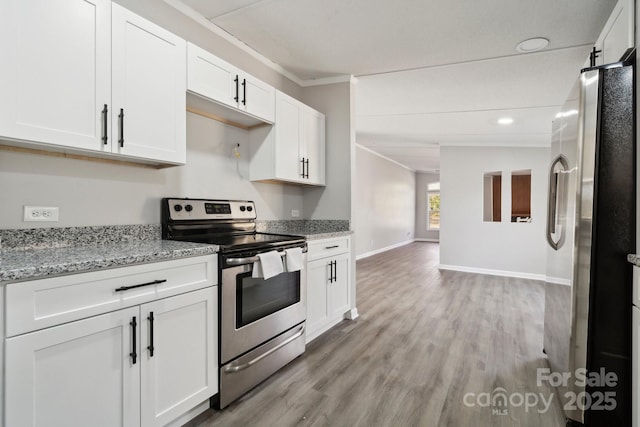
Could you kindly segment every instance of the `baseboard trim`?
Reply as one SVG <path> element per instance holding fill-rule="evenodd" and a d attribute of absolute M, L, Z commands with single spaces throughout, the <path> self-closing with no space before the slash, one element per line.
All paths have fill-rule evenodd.
<path fill-rule="evenodd" d="M 344 318 L 350 320 L 354 320 L 358 318 L 359 316 L 359 314 L 357 308 L 353 308 L 344 314 Z"/>
<path fill-rule="evenodd" d="M 421 238 L 415 238 L 414 241 L 419 242 L 428 242 L 439 243 L 439 239 L 435 239 Z"/>
<path fill-rule="evenodd" d="M 498 270 L 453 265 L 439 264 L 437 269 L 444 270 L 448 270 L 481 274 L 509 277 L 528 279 L 544 281 L 547 279 L 546 275 L 512 271 Z"/>
<path fill-rule="evenodd" d="M 381 253 L 397 248 L 401 247 L 414 242 L 414 239 L 410 239 L 412 240 L 409 240 L 392 245 L 379 249 L 361 254 L 356 256 L 356 260 L 364 259 L 365 258 Z"/>

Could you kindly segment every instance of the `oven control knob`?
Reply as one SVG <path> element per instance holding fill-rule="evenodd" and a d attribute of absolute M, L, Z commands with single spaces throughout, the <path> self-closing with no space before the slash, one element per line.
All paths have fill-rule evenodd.
<path fill-rule="evenodd" d="M 253 207 L 252 206 L 248 206 L 246 207 L 247 211 L 251 212 L 253 209 Z"/>
<path fill-rule="evenodd" d="M 182 210 L 182 206 L 180 205 L 174 205 L 174 209 L 176 212 L 180 212 Z"/>
<path fill-rule="evenodd" d="M 191 212 L 193 209 L 192 205 L 188 204 L 186 206 L 185 204 L 185 209 L 187 212 Z"/>
<path fill-rule="evenodd" d="M 240 211 L 243 212 L 247 209 L 246 208 L 245 206 L 240 206 Z"/>

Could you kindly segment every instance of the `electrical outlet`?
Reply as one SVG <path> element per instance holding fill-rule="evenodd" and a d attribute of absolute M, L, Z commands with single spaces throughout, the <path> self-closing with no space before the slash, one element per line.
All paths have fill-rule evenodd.
<path fill-rule="evenodd" d="M 292 209 L 291 212 L 291 217 L 294 218 L 298 218 L 300 215 L 300 213 L 298 209 Z"/>
<path fill-rule="evenodd" d="M 24 216 L 23 220 L 29 222 L 39 221 L 40 222 L 55 222 L 59 221 L 59 208 L 57 207 L 26 206 L 24 206 Z"/>

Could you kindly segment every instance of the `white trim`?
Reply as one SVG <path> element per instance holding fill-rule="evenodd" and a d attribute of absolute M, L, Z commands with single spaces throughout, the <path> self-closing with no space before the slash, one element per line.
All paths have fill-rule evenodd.
<path fill-rule="evenodd" d="M 350 82 L 348 83 L 355 83 L 355 78 L 351 75 L 340 75 L 338 76 L 328 77 L 324 78 L 312 79 L 304 80 L 300 79 L 301 83 L 299 84 L 303 87 L 319 86 L 333 84 Z"/>
<path fill-rule="evenodd" d="M 509 277 L 528 279 L 544 281 L 546 280 L 546 276 L 542 274 L 539 274 L 520 272 L 488 269 L 471 267 L 450 265 L 439 264 L 437 269 L 444 270 L 448 270 L 481 274 Z"/>
<path fill-rule="evenodd" d="M 179 0 L 162 0 L 180 12 L 204 27 L 245 52 L 261 62 L 265 65 L 286 77 L 300 86 L 304 86 L 305 81 L 278 64 L 258 52 L 220 27 L 214 24 L 199 13 Z"/>
<path fill-rule="evenodd" d="M 415 238 L 414 241 L 417 242 L 428 242 L 439 243 L 439 239 L 421 238 Z"/>
<path fill-rule="evenodd" d="M 357 308 L 352 308 L 352 309 L 345 313 L 344 315 L 344 319 L 350 320 L 354 320 L 358 318 L 359 316 L 359 314 Z"/>
<path fill-rule="evenodd" d="M 409 240 L 392 245 L 372 251 L 361 254 L 356 256 L 356 260 L 359 260 L 365 258 L 384 252 L 397 248 L 401 247 L 414 242 L 413 238 L 412 240 Z"/>
<path fill-rule="evenodd" d="M 411 168 L 385 156 L 373 150 L 358 143 L 355 143 L 356 147 L 373 154 L 378 156 L 388 161 L 404 168 L 410 171 L 415 173 L 416 171 L 417 170 Z"/>
<path fill-rule="evenodd" d="M 548 276 L 546 276 L 545 281 L 548 283 L 556 284 L 561 285 L 571 286 L 571 280 L 569 279 L 560 278 Z"/>

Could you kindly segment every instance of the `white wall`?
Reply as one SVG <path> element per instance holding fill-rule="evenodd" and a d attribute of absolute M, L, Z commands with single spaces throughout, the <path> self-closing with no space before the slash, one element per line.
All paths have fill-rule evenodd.
<path fill-rule="evenodd" d="M 416 174 L 416 186 L 415 235 L 416 239 L 439 240 L 440 231 L 436 230 L 427 230 L 427 198 L 428 184 L 435 183 L 440 181 L 440 177 L 438 173 L 424 173 L 420 172 Z"/>
<path fill-rule="evenodd" d="M 356 202 L 354 207 L 355 227 L 355 243 L 356 255 L 360 256 L 402 243 L 413 240 L 414 236 L 415 217 L 416 183 L 415 172 L 388 160 L 364 148 L 357 146 L 356 157 L 356 179 L 355 194 Z"/>
<path fill-rule="evenodd" d="M 187 165 L 159 170 L 29 154 L 0 151 L 0 228 L 16 228 L 131 224 L 158 224 L 160 220 L 160 197 L 225 198 L 243 198 L 255 200 L 259 219 L 288 219 L 292 208 L 302 210 L 302 189 L 296 186 L 275 184 L 253 183 L 248 180 L 248 136 L 246 131 L 189 113 L 187 117 Z M 60 206 L 60 221 L 56 223 L 21 222 L 23 205 Z M 232 154 L 233 145 L 240 142 L 242 158 L 238 162 Z"/>
<path fill-rule="evenodd" d="M 549 148 L 441 147 L 441 210 L 440 259 L 441 265 L 461 269 L 501 272 L 507 272 L 517 275 L 543 278 L 546 272 L 546 248 L 545 238 L 546 216 L 547 169 L 549 158 Z M 532 223 L 510 223 L 511 197 L 511 171 L 532 169 L 532 193 L 531 197 Z M 483 173 L 503 171 L 502 192 L 502 222 L 483 222 Z"/>
<path fill-rule="evenodd" d="M 351 82 L 333 84 L 303 88 L 303 96 L 301 100 L 313 108 L 325 114 L 326 120 L 326 187 L 309 187 L 304 190 L 304 217 L 308 219 L 336 219 L 351 220 L 351 189 L 352 185 L 351 172 L 355 165 L 352 150 L 355 143 L 355 133 L 353 111 L 354 100 Z"/>

